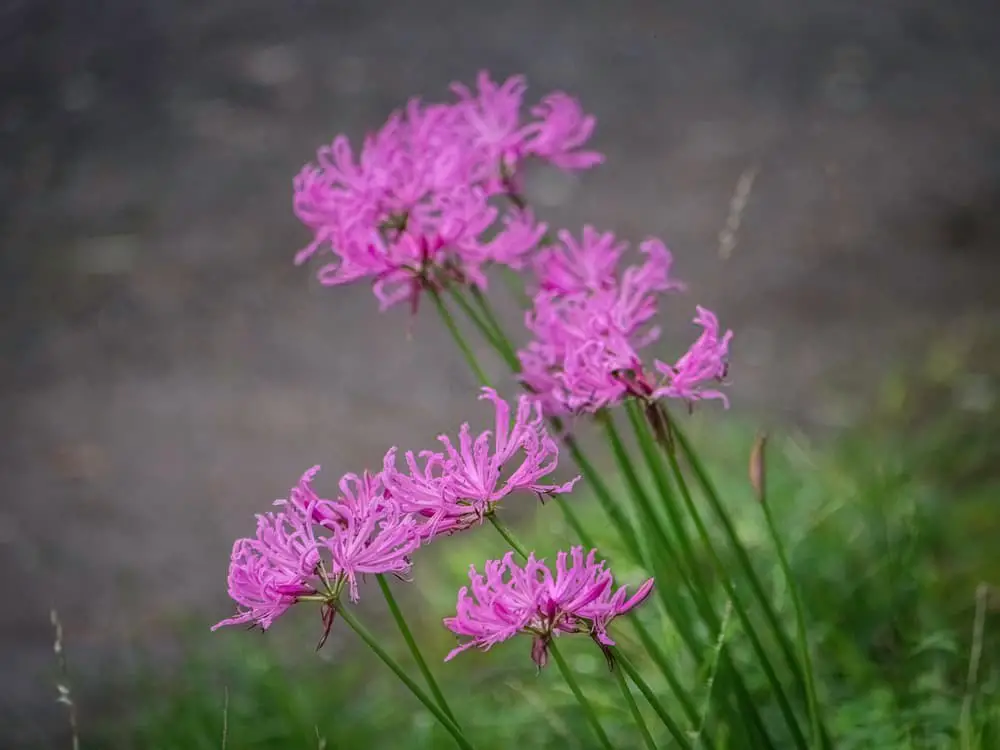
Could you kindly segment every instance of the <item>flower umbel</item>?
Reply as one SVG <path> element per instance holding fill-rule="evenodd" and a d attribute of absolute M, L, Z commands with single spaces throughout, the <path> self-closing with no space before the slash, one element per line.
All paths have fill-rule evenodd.
<path fill-rule="evenodd" d="M 544 234 L 546 226 L 535 222 L 530 212 L 514 210 L 502 216 L 489 200 L 500 193 L 515 197 L 519 164 L 528 157 L 539 158 L 565 170 L 590 168 L 603 160 L 599 154 L 581 150 L 594 128 L 594 118 L 584 114 L 575 100 L 563 93 L 552 93 L 531 111 L 532 118 L 522 119 L 522 101 L 526 87 L 522 77 L 513 77 L 498 85 L 484 72 L 479 75 L 475 92 L 460 84 L 452 85 L 458 100 L 447 104 L 425 104 L 415 98 L 366 139 L 357 154 L 343 134 L 318 152 L 316 163 L 305 166 L 294 182 L 294 212 L 313 233 L 313 241 L 295 257 L 300 264 L 319 253 L 331 253 L 336 259 L 319 269 L 319 279 L 326 286 L 369 280 L 383 310 L 405 300 L 415 307 L 422 291 L 453 283 L 485 289 L 484 265 L 494 263 L 521 268 Z"/>
<path fill-rule="evenodd" d="M 592 413 L 621 401 L 626 395 L 649 396 L 654 386 L 645 382 L 639 351 L 659 337 L 659 329 L 649 325 L 656 313 L 659 293 L 684 288 L 670 276 L 673 258 L 662 242 L 651 237 L 639 245 L 645 262 L 618 272 L 618 263 L 627 246 L 609 233 L 600 234 L 591 227 L 585 227 L 580 243 L 566 232 L 559 233 L 561 244 L 540 252 L 535 268 L 540 287 L 525 323 L 535 338 L 519 352 L 523 383 L 538 399 L 549 416 L 567 413 Z"/>
<path fill-rule="evenodd" d="M 475 647 L 485 650 L 518 634 L 532 635 L 531 657 L 540 669 L 547 663 L 549 645 L 554 637 L 566 634 L 583 633 L 590 635 L 607 655 L 607 648 L 616 644 L 606 631 L 611 621 L 635 608 L 647 598 L 654 585 L 653 579 L 646 580 L 630 598 L 624 586 L 613 592 L 614 580 L 605 563 L 596 561 L 596 550 L 591 550 L 585 557 L 583 547 L 573 547 L 569 553 L 558 552 L 555 573 L 532 553 L 522 567 L 514 561 L 513 552 L 508 552 L 502 560 L 487 561 L 481 576 L 472 565 L 470 569 L 470 586 L 459 590 L 456 616 L 444 619 L 445 626 L 457 635 L 469 639 L 448 654 L 446 661 L 467 649 Z"/>
<path fill-rule="evenodd" d="M 492 402 L 495 410 L 495 429 L 481 432 L 475 439 L 468 424 L 462 425 L 456 446 L 449 436 L 438 437 L 445 449 L 444 453 L 422 452 L 423 467 L 411 451 L 406 454 L 407 474 L 397 470 L 395 448 L 385 456 L 383 476 L 386 488 L 404 511 L 428 519 L 424 531 L 427 537 L 462 530 L 482 522 L 504 497 L 518 491 L 531 491 L 542 497 L 568 492 L 577 480 L 561 484 L 548 484 L 541 481 L 557 468 L 559 448 L 546 429 L 540 409 L 528 395 L 519 398 L 513 422 L 509 405 L 491 388 L 483 388 L 481 398 Z"/>
<path fill-rule="evenodd" d="M 285 499 L 275 501 L 282 511 L 259 515 L 256 537 L 237 540 L 234 546 L 229 571 L 229 593 L 239 608 L 236 615 L 215 625 L 213 630 L 225 625 L 248 624 L 267 630 L 280 615 L 301 600 L 323 602 L 323 617 L 328 631 L 346 585 L 351 602 L 359 601 L 358 575 L 389 573 L 405 576 L 411 568 L 410 555 L 420 544 L 417 521 L 401 511 L 398 503 L 386 494 L 378 476 L 346 474 L 340 481 L 341 495 L 337 500 L 322 499 L 311 489 L 311 482 L 319 470 L 318 466 L 307 471 Z"/>

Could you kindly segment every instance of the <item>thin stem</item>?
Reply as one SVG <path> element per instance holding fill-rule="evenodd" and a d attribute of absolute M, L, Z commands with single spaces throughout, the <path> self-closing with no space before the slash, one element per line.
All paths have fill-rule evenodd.
<path fill-rule="evenodd" d="M 489 379 L 479 364 L 475 355 L 459 328 L 456 322 L 436 289 L 430 288 L 429 293 L 443 321 L 458 345 L 470 368 L 476 377 L 482 385 L 489 385 Z"/>
<path fill-rule="evenodd" d="M 513 345 L 507 337 L 499 320 L 485 295 L 478 288 L 472 287 L 471 292 L 472 298 L 480 310 L 487 323 L 494 332 L 496 339 L 506 352 L 504 356 L 509 365 L 516 371 L 520 365 Z"/>
<path fill-rule="evenodd" d="M 810 719 L 811 738 L 814 748 L 823 748 L 823 736 L 817 696 L 815 678 L 812 663 L 803 606 L 784 546 L 776 527 L 766 494 L 766 485 L 761 481 L 758 491 L 760 503 L 762 507 L 768 529 L 779 558 L 779 562 L 789 590 L 795 615 L 797 636 L 799 642 L 802 665 L 804 672 L 808 712 Z"/>
<path fill-rule="evenodd" d="M 348 607 L 337 609 L 340 615 L 374 653 L 379 657 L 413 694 L 435 717 L 452 736 L 458 745 L 465 750 L 474 750 L 474 746 L 467 740 L 460 729 L 406 673 L 387 651 L 381 647 L 376 638 L 353 614 Z"/>
<path fill-rule="evenodd" d="M 554 658 L 563 678 L 583 709 L 588 721 L 591 725 L 601 744 L 608 750 L 614 750 L 591 704 L 582 691 L 573 674 L 559 652 L 553 639 L 549 644 L 549 651 Z M 520 557 L 526 559 L 528 555 L 526 548 L 514 535 L 510 528 L 493 513 L 487 515 L 491 523 L 501 536 Z"/>
<path fill-rule="evenodd" d="M 638 728 L 646 746 L 650 750 L 658 750 L 635 699 L 630 690 L 626 681 L 623 671 L 619 667 L 612 670 L 623 697 Z"/>
<path fill-rule="evenodd" d="M 690 750 L 691 745 L 686 735 L 663 707 L 655 693 L 642 678 L 630 660 L 618 648 L 611 648 L 616 665 L 620 666 L 644 696 L 650 706 L 658 716 L 677 743 L 683 748 Z"/>
<path fill-rule="evenodd" d="M 488 513 L 487 517 L 496 530 L 512 549 L 521 557 L 526 559 L 528 555 L 526 548 L 517 540 L 510 528 L 493 513 Z"/>
<path fill-rule="evenodd" d="M 491 325 L 473 306 L 466 298 L 462 288 L 452 284 L 447 287 L 448 292 L 463 312 L 475 326 L 480 333 L 497 352 L 503 356 L 506 349 L 505 343 L 498 336 L 496 331 Z M 511 365 L 506 356 L 504 358 L 508 365 Z"/>
<path fill-rule="evenodd" d="M 622 512 L 620 506 L 612 497 L 610 491 L 597 470 L 580 448 L 578 443 L 570 434 L 564 438 L 564 443 L 569 450 L 571 456 L 592 489 L 603 511 L 612 522 L 623 542 L 626 550 L 631 553 L 635 561 L 640 561 L 638 540 L 632 525 Z"/>
<path fill-rule="evenodd" d="M 504 283 L 520 308 L 525 309 L 531 307 L 531 300 L 524 290 L 524 286 L 520 283 L 520 276 L 511 269 L 507 267 L 502 267 L 501 272 Z"/>
<path fill-rule="evenodd" d="M 777 675 L 743 602 L 738 596 L 725 564 L 720 557 L 694 501 L 674 452 L 665 447 L 665 453 L 687 511 L 694 523 L 700 539 L 709 555 L 730 600 L 750 641 L 755 654 L 773 689 L 781 711 L 798 747 L 805 748 L 809 746 L 800 726 L 782 683 Z M 732 545 L 745 555 L 745 550 L 740 543 L 733 527 Z M 720 502 L 716 511 L 725 517 L 724 526 L 732 523 Z M 772 627 L 779 639 L 784 633 L 776 619 Z M 755 577 L 748 555 L 745 559 L 745 565 Z M 799 665 L 793 663 L 793 672 Z"/>
<path fill-rule="evenodd" d="M 719 630 L 720 624 L 706 589 L 684 571 L 695 569 L 697 563 L 693 548 L 687 543 L 679 553 L 666 532 L 660 517 L 655 511 L 632 465 L 611 414 L 605 414 L 602 419 L 608 439 L 619 465 L 632 491 L 633 497 L 646 519 L 646 526 L 650 536 L 655 536 L 656 549 L 670 558 L 691 594 L 698 614 L 711 630 Z M 756 704 L 727 650 L 722 653 L 727 677 L 733 678 L 739 712 L 727 702 L 726 707 L 734 726 L 741 725 L 741 717 L 750 719 L 763 742 L 770 747 L 770 740 Z M 692 633 L 689 613 L 678 606 L 672 609 L 669 600 L 660 596 L 694 657 L 700 659 L 699 643 Z M 680 540 L 685 538 L 683 520 L 672 504 L 668 486 L 663 499 Z M 643 430 L 639 431 L 640 444 L 644 445 L 648 435 L 642 422 Z M 655 462 L 657 468 L 662 472 L 662 466 Z"/>
<path fill-rule="evenodd" d="M 593 706 L 583 692 L 568 665 L 565 661 L 554 641 L 549 643 L 549 651 L 553 657 L 566 683 L 583 709 L 587 719 L 602 746 L 608 750 L 615 750 L 603 728 Z"/>
<path fill-rule="evenodd" d="M 411 653 L 431 692 L 442 710 L 459 728 L 460 724 L 454 713 L 450 708 L 445 697 L 431 671 L 418 646 L 386 579 L 383 574 L 377 574 L 376 578 L 390 611 Z"/>
<path fill-rule="evenodd" d="M 671 421 L 673 436 L 695 474 L 696 479 L 713 510 L 722 523 L 723 528 L 736 553 L 741 566 L 744 570 L 752 590 L 760 605 L 771 628 L 775 633 L 786 661 L 796 678 L 800 692 L 807 695 L 802 667 L 798 662 L 788 636 L 779 621 L 770 599 L 734 526 L 706 469 L 683 430 Z M 825 724 L 821 723 L 822 743 L 823 748 L 832 748 L 832 742 Z M 680 468 L 676 458 L 671 450 L 665 450 L 671 457 L 676 471 L 680 477 Z M 670 416 L 664 409 L 664 418 L 670 421 Z"/>

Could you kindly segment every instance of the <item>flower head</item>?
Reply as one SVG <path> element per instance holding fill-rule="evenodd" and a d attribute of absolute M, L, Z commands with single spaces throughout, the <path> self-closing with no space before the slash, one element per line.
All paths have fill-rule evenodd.
<path fill-rule="evenodd" d="M 599 234 L 592 227 L 586 227 L 580 244 L 566 233 L 560 233 L 562 245 L 540 252 L 536 266 L 540 288 L 525 322 L 535 338 L 519 352 L 523 383 L 539 400 L 544 410 L 551 414 L 593 412 L 616 403 L 629 394 L 647 397 L 653 390 L 643 371 L 639 350 L 656 340 L 660 330 L 648 325 L 657 312 L 658 293 L 682 288 L 681 284 L 670 277 L 672 256 L 660 241 L 651 238 L 639 245 L 645 262 L 618 272 L 617 263 L 628 245 L 617 242 L 611 233 Z"/>
<path fill-rule="evenodd" d="M 596 153 L 578 151 L 593 130 L 594 118 L 584 115 L 576 101 L 562 93 L 552 94 L 532 111 L 537 119 L 522 120 L 522 102 L 527 85 L 519 75 L 498 84 L 482 71 L 475 92 L 462 84 L 453 84 L 456 102 L 428 104 L 413 98 L 403 110 L 392 113 L 384 125 L 366 137 L 357 153 L 343 134 L 318 151 L 315 164 L 306 165 L 294 181 L 294 211 L 313 234 L 313 239 L 295 258 L 301 264 L 318 254 L 332 254 L 335 258 L 320 269 L 319 278 L 325 286 L 370 281 L 383 309 L 406 300 L 414 307 L 421 291 L 448 283 L 466 284 L 485 289 L 484 266 L 493 262 L 521 269 L 545 232 L 545 225 L 536 223 L 530 213 L 519 210 L 506 214 L 497 232 L 499 213 L 489 200 L 498 193 L 517 194 L 518 165 L 526 157 L 542 158 L 563 169 L 581 169 L 601 161 Z"/>
<path fill-rule="evenodd" d="M 483 388 L 481 398 L 492 402 L 495 410 L 495 427 L 474 437 L 468 424 L 462 425 L 456 445 L 448 435 L 439 436 L 445 452 L 422 452 L 423 467 L 411 451 L 406 454 L 407 473 L 396 468 L 396 450 L 392 449 L 386 454 L 382 476 L 388 491 L 404 511 L 427 519 L 425 534 L 430 537 L 464 529 L 481 522 L 503 498 L 517 491 L 530 491 L 542 496 L 569 492 L 577 479 L 561 484 L 542 483 L 542 479 L 555 471 L 558 460 L 558 447 L 545 428 L 541 411 L 529 396 L 520 397 L 512 423 L 510 407 L 492 388 Z"/>
<path fill-rule="evenodd" d="M 229 569 L 228 592 L 238 606 L 237 614 L 216 624 L 212 630 L 228 625 L 251 624 L 265 630 L 297 601 L 299 596 L 316 594 L 314 572 L 319 560 L 319 551 L 308 524 L 298 515 L 266 513 L 257 516 L 257 537 L 237 540 L 234 545 Z"/>
<path fill-rule="evenodd" d="M 387 495 L 378 476 L 346 474 L 340 481 L 341 496 L 336 500 L 321 499 L 311 488 L 311 482 L 319 470 L 318 465 L 306 472 L 287 498 L 274 502 L 282 511 L 259 515 L 256 537 L 237 540 L 234 546 L 229 571 L 229 593 L 239 608 L 236 616 L 219 622 L 213 629 L 226 625 L 250 623 L 266 630 L 276 619 L 304 597 L 324 603 L 324 619 L 329 627 L 345 586 L 352 602 L 359 600 L 358 575 L 390 573 L 400 576 L 406 575 L 411 567 L 410 555 L 421 542 L 416 520 L 402 512 L 397 502 Z"/>
<path fill-rule="evenodd" d="M 630 598 L 624 586 L 613 592 L 614 580 L 604 562 L 596 562 L 596 549 L 584 556 L 583 547 L 575 547 L 568 552 L 558 552 L 555 575 L 543 561 L 530 554 L 523 567 L 514 562 L 512 551 L 500 561 L 487 561 L 482 576 L 473 565 L 470 570 L 470 586 L 461 588 L 458 596 L 456 616 L 444 619 L 445 626 L 457 635 L 468 639 L 447 655 L 446 661 L 472 646 L 485 650 L 520 633 L 531 635 L 533 639 L 531 653 L 533 660 L 540 669 L 547 663 L 548 649 L 552 639 L 562 634 L 587 633 L 605 650 L 615 644 L 606 630 L 611 621 L 635 608 L 647 598 L 653 587 L 653 579 L 646 580 Z"/>
<path fill-rule="evenodd" d="M 694 322 L 703 328 L 702 333 L 687 352 L 672 366 L 659 361 L 655 362 L 656 369 L 665 377 L 665 383 L 654 391 L 653 398 L 675 398 L 691 402 L 701 399 L 720 399 L 728 408 L 728 398 L 720 391 L 703 387 L 706 383 L 723 381 L 728 371 L 728 353 L 729 343 L 732 338 L 732 330 L 721 335 L 717 317 L 707 309 L 698 306 Z"/>

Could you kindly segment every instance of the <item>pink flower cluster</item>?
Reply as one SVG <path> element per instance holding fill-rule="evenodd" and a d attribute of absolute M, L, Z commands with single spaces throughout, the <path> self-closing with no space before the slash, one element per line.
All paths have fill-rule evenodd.
<path fill-rule="evenodd" d="M 420 545 L 421 539 L 416 520 L 401 510 L 399 503 L 384 491 L 379 477 L 346 475 L 340 481 L 341 495 L 337 500 L 322 499 L 311 489 L 311 482 L 320 469 L 317 465 L 305 473 L 286 499 L 275 501 L 282 511 L 258 515 L 256 537 L 236 540 L 229 569 L 229 594 L 238 606 L 238 614 L 215 625 L 213 630 L 226 625 L 251 624 L 265 630 L 303 596 L 336 599 L 346 585 L 351 601 L 359 600 L 357 577 L 362 574 L 389 573 L 404 577 L 411 569 L 410 555 Z"/>
<path fill-rule="evenodd" d="M 446 660 L 473 646 L 485 650 L 518 634 L 532 635 L 531 656 L 540 669 L 547 663 L 548 649 L 553 638 L 563 634 L 587 633 L 604 649 L 615 644 L 606 630 L 611 621 L 635 608 L 647 598 L 654 585 L 653 579 L 646 580 L 630 598 L 624 586 L 613 592 L 614 580 L 604 562 L 597 563 L 595 549 L 584 557 L 583 547 L 575 547 L 568 553 L 558 552 L 555 575 L 544 562 L 530 555 L 522 567 L 513 561 L 513 553 L 507 553 L 503 559 L 485 562 L 484 574 L 479 574 L 473 565 L 470 570 L 470 586 L 462 588 L 458 595 L 456 616 L 444 619 L 445 626 L 457 635 L 468 639 L 447 655 Z"/>
<path fill-rule="evenodd" d="M 319 149 L 316 163 L 307 165 L 294 180 L 294 212 L 313 233 L 314 240 L 296 256 L 300 264 L 321 251 L 334 254 L 334 261 L 320 268 L 319 279 L 328 286 L 370 279 L 382 310 L 404 300 L 415 306 L 421 291 L 448 279 L 485 288 L 484 267 L 493 262 L 520 269 L 546 232 L 546 225 L 535 221 L 530 211 L 517 210 L 504 216 L 498 231 L 492 231 L 499 214 L 489 199 L 504 193 L 518 202 L 519 168 L 527 158 L 539 158 L 565 170 L 586 169 L 603 161 L 600 154 L 582 149 L 594 129 L 595 119 L 583 113 L 577 101 L 562 92 L 551 93 L 530 110 L 531 119 L 522 120 L 525 80 L 518 76 L 498 84 L 482 71 L 475 91 L 457 83 L 452 86 L 456 102 L 426 104 L 414 98 L 403 110 L 393 113 L 379 131 L 367 136 L 357 156 L 345 135 L 338 136 L 330 146 Z"/>
<path fill-rule="evenodd" d="M 397 471 L 395 447 L 387 453 L 381 474 L 344 475 L 337 500 L 320 499 L 310 485 L 320 467 L 309 469 L 286 499 L 275 501 L 282 510 L 258 516 L 257 536 L 235 542 L 229 570 L 229 594 L 239 607 L 237 615 L 215 625 L 254 624 L 266 629 L 302 597 L 324 602 L 331 618 L 345 586 L 352 602 L 359 599 L 358 576 L 368 574 L 407 575 L 411 566 L 410 555 L 421 545 L 439 536 L 470 528 L 492 513 L 503 498 L 518 491 L 532 491 L 541 497 L 570 491 L 577 479 L 561 484 L 546 484 L 541 481 L 558 467 L 558 447 L 544 427 L 538 406 L 527 395 L 520 398 L 512 421 L 510 406 L 491 389 L 485 387 L 481 397 L 494 404 L 496 426 L 473 437 L 468 424 L 462 426 L 456 446 L 446 435 L 440 438 L 445 450 L 441 453 L 426 451 L 419 454 L 423 467 L 411 451 L 406 454 L 408 472 Z"/>
<path fill-rule="evenodd" d="M 444 453 L 425 451 L 417 457 L 411 452 L 406 453 L 406 472 L 397 471 L 395 447 L 386 455 L 382 477 L 391 494 L 399 500 L 403 509 L 425 520 L 424 533 L 429 538 L 466 529 L 481 522 L 506 496 L 519 491 L 532 491 L 540 497 L 569 492 L 578 478 L 563 484 L 544 484 L 540 481 L 556 469 L 558 458 L 558 447 L 545 428 L 540 408 L 527 396 L 520 397 L 512 425 L 510 407 L 490 388 L 483 388 L 481 398 L 492 402 L 495 409 L 495 430 L 486 430 L 473 439 L 468 423 L 461 426 L 457 447 L 446 434 L 438 437 L 445 449 Z"/>
<path fill-rule="evenodd" d="M 655 368 L 662 376 L 659 383 L 644 367 L 640 351 L 659 337 L 659 329 L 649 324 L 657 312 L 659 295 L 685 288 L 671 277 L 672 256 L 661 241 L 651 237 L 638 246 L 645 261 L 619 272 L 619 264 L 628 247 L 610 232 L 602 234 L 588 225 L 579 241 L 566 231 L 559 232 L 559 243 L 537 252 L 534 266 L 538 289 L 525 322 L 534 339 L 518 353 L 525 387 L 536 396 L 548 415 L 591 413 L 616 404 L 629 395 L 644 399 L 677 398 L 691 402 L 698 399 L 725 398 L 720 391 L 702 388 L 705 383 L 724 378 L 731 331 L 720 336 L 715 315 L 701 308 L 695 322 L 705 329 L 701 337 L 677 363 L 671 366 L 655 361 Z"/>

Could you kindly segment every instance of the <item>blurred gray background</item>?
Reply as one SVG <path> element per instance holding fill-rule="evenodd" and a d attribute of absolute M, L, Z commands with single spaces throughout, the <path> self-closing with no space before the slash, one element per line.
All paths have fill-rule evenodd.
<path fill-rule="evenodd" d="M 660 352 L 668 355 L 690 339 L 694 302 L 711 305 L 737 334 L 731 373 L 734 408 L 762 420 L 833 429 L 853 421 L 885 372 L 937 336 L 996 325 L 1000 308 L 1000 50 L 995 2 L 739 0 L 652 2 L 423 2 L 7 0 L 0 5 L 0 279 L 2 283 L 0 575 L 0 746 L 41 746 L 47 729 L 64 721 L 55 698 L 49 607 L 59 608 L 84 710 L 127 663 L 133 647 L 167 649 L 178 624 L 196 612 L 209 624 L 228 612 L 224 578 L 231 542 L 312 463 L 323 462 L 325 490 L 345 471 L 376 465 L 389 444 L 418 447 L 465 419 L 482 420 L 468 373 L 428 309 L 411 325 L 403 308 L 381 316 L 367 287 L 324 291 L 291 258 L 308 237 L 291 213 L 291 176 L 341 130 L 357 138 L 413 94 L 443 99 L 452 80 L 472 81 L 479 69 L 528 75 L 532 102 L 554 87 L 574 93 L 600 119 L 595 142 L 608 164 L 575 180 L 541 172 L 529 193 L 545 218 L 576 230 L 585 220 L 634 240 L 656 233 L 671 246 L 691 293 L 667 305 Z M 737 182 L 749 169 L 757 173 L 733 251 L 720 254 L 718 238 Z"/>

